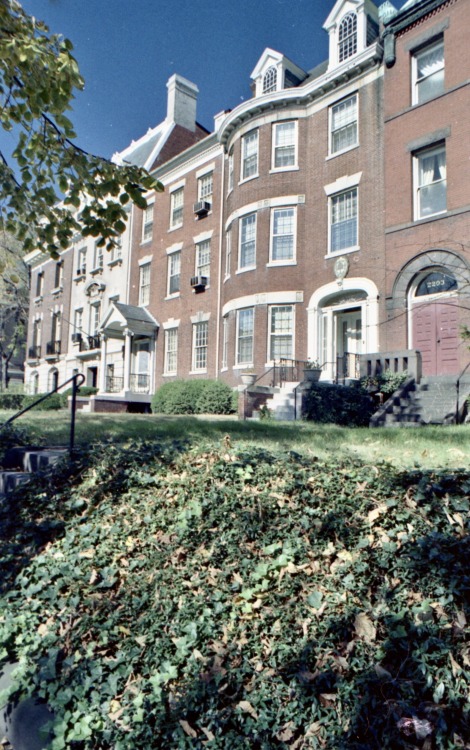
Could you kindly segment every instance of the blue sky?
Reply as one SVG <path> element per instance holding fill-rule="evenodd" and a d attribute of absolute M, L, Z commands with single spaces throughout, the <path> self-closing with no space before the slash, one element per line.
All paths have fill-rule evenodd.
<path fill-rule="evenodd" d="M 284 54 L 307 71 L 326 58 L 328 38 L 322 26 L 336 0 L 237 0 L 221 2 L 214 0 L 23 0 L 22 4 L 27 12 L 45 21 L 54 33 L 60 33 L 71 40 L 86 87 L 76 98 L 72 118 L 78 135 L 77 144 L 91 152 L 108 157 L 142 135 L 166 116 L 166 81 L 175 72 L 191 80 L 199 86 L 198 121 L 212 131 L 214 115 L 224 109 L 232 108 L 250 96 L 250 75 L 265 47 L 269 46 Z M 0 149 L 5 137 L 0 133 Z M 395 5 L 401 6 L 404 0 L 396 0 Z"/>

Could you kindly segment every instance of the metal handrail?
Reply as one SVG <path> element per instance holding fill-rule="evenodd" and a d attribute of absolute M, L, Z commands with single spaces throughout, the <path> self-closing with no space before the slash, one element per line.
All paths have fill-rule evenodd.
<path fill-rule="evenodd" d="M 72 383 L 71 425 L 70 430 L 69 452 L 71 458 L 73 458 L 75 431 L 76 397 L 79 388 L 85 381 L 85 377 L 82 373 L 77 373 L 70 378 L 57 386 L 49 392 L 39 398 L 31 404 L 25 407 L 17 412 L 5 422 L 0 425 L 0 431 L 25 413 L 44 401 L 52 395 L 60 390 L 67 384 Z"/>
<path fill-rule="evenodd" d="M 455 424 L 458 424 L 459 420 L 459 411 L 460 389 L 460 382 L 465 373 L 470 366 L 470 361 L 462 371 L 459 375 L 456 381 L 456 405 L 455 420 Z"/>

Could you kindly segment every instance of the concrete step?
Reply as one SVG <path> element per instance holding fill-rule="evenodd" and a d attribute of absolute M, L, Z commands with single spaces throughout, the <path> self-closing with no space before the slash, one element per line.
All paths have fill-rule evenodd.
<path fill-rule="evenodd" d="M 68 454 L 68 449 L 63 447 L 50 448 L 23 446 L 18 446 L 9 449 L 6 453 L 3 463 L 3 468 L 10 470 L 17 470 L 29 472 L 43 471 L 49 467 L 55 465 Z"/>
<path fill-rule="evenodd" d="M 30 472 L 12 471 L 0 471 L 0 496 L 6 496 L 13 491 L 20 485 L 30 480 L 32 476 Z"/>

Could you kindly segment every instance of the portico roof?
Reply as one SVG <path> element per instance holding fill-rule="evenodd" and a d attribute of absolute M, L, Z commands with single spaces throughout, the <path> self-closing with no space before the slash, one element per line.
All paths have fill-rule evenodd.
<path fill-rule="evenodd" d="M 100 325 L 100 330 L 107 335 L 120 337 L 124 335 L 126 329 L 135 335 L 151 335 L 161 326 L 158 322 L 145 308 L 113 301 L 110 306 Z"/>

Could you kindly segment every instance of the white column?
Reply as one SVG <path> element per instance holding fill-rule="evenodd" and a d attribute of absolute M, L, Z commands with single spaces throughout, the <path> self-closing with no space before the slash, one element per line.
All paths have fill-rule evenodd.
<path fill-rule="evenodd" d="M 130 390 L 130 375 L 131 361 L 132 339 L 132 334 L 127 328 L 125 331 L 125 341 L 124 364 L 124 391 L 126 392 Z"/>
<path fill-rule="evenodd" d="M 99 384 L 99 391 L 102 393 L 106 392 L 106 382 L 107 360 L 107 337 L 104 333 L 101 336 L 101 366 Z"/>

